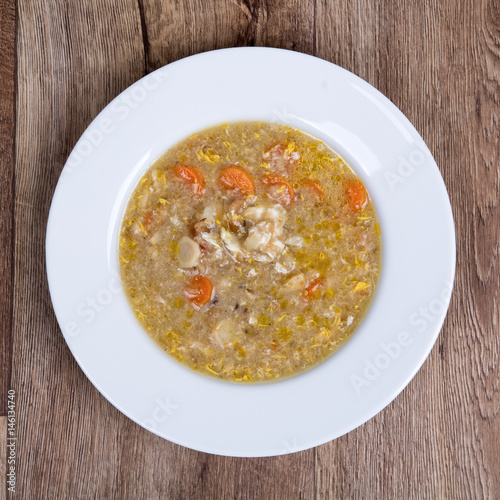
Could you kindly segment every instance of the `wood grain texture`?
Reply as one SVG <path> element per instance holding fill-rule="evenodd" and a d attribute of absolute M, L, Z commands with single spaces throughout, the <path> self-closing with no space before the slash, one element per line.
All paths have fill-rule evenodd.
<path fill-rule="evenodd" d="M 0 178 L 0 247 L 1 251 L 0 268 L 0 415 L 6 415 L 7 391 L 10 383 L 11 357 L 11 341 L 13 282 L 13 247 L 14 183 L 14 172 L 15 154 L 14 150 L 15 132 L 15 75 L 16 47 L 15 43 L 16 27 L 15 1 L 0 2 L 0 55 L 1 59 L 0 72 L 0 154 L 1 161 Z"/>
<path fill-rule="evenodd" d="M 199 0 L 90 0 L 79 2 L 18 0 L 17 87 L 15 146 L 15 192 L 12 185 L 13 136 L 5 126 L 14 115 L 14 88 L 1 89 L 0 151 L 2 155 L 0 242 L 5 270 L 12 247 L 12 213 L 8 200 L 15 200 L 15 257 L 12 338 L 12 386 L 18 394 L 18 486 L 23 498 L 216 498 L 500 498 L 499 254 L 500 232 L 499 184 L 500 66 L 500 4 L 495 0 L 409 0 L 380 2 L 327 0 L 219 0 L 210 3 Z M 162 440 L 131 422 L 102 398 L 78 368 L 64 342 L 51 307 L 45 275 L 44 244 L 47 215 L 58 176 L 71 149 L 88 124 L 111 99 L 145 73 L 180 58 L 206 50 L 243 45 L 276 46 L 313 54 L 338 64 L 366 79 L 391 99 L 414 123 L 437 160 L 450 194 L 458 236 L 457 277 L 449 314 L 435 348 L 421 370 L 399 397 L 375 418 L 342 438 L 312 450 L 275 458 L 253 459 L 226 458 L 195 452 Z M 2 43 L 14 40 L 13 3 L 1 3 Z M 8 272 L 2 270 L 0 320 L 10 317 Z M 0 382 L 7 387 L 4 364 L 0 368 Z M 15 67 L 2 64 L 2 83 L 5 75 Z"/>
<path fill-rule="evenodd" d="M 220 0 L 215 4 L 199 0 L 164 2 L 157 0 L 139 0 L 146 30 L 145 47 L 148 72 L 175 60 L 204 51 L 237 46 L 267 46 L 284 48 L 312 54 L 314 50 L 314 16 L 315 4 L 314 0 L 284 0 L 268 1 Z"/>

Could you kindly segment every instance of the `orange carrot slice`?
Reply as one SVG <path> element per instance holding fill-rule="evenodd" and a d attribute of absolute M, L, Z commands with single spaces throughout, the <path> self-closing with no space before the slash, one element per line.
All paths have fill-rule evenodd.
<path fill-rule="evenodd" d="M 193 193 L 198 197 L 202 197 L 205 189 L 205 182 L 203 176 L 199 170 L 195 167 L 182 165 L 178 165 L 173 168 L 173 173 L 179 178 L 183 180 L 192 187 Z"/>
<path fill-rule="evenodd" d="M 348 204 L 352 212 L 358 212 L 366 206 L 368 202 L 368 194 L 362 182 L 357 180 L 352 179 L 344 182 L 344 192 L 347 199 Z"/>
<path fill-rule="evenodd" d="M 219 175 L 219 181 L 222 187 L 226 189 L 235 191 L 245 196 L 250 196 L 255 194 L 255 188 L 254 183 L 250 175 L 243 169 L 239 167 L 233 166 L 222 170 Z"/>
<path fill-rule="evenodd" d="M 309 283 L 305 291 L 306 299 L 309 300 L 313 298 L 315 298 L 316 293 L 323 282 L 322 278 L 317 278 Z"/>
<path fill-rule="evenodd" d="M 262 177 L 262 182 L 267 186 L 281 186 L 273 193 L 273 197 L 284 206 L 289 207 L 293 202 L 295 198 L 295 192 L 291 184 L 283 177 L 278 175 L 273 174 L 269 174 Z"/>
<path fill-rule="evenodd" d="M 315 196 L 320 200 L 324 200 L 325 196 L 324 190 L 323 189 L 319 182 L 311 179 L 301 179 L 300 184 L 307 188 L 309 192 Z"/>
<path fill-rule="evenodd" d="M 199 308 L 205 304 L 211 299 L 213 290 L 213 286 L 211 282 L 207 277 L 200 275 L 194 275 L 187 284 L 185 291 L 185 295 L 194 307 Z"/>

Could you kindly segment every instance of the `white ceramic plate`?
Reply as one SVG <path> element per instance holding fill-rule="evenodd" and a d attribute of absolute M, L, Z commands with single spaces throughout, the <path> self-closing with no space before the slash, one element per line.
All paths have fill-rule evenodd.
<path fill-rule="evenodd" d="M 166 439 L 200 451 L 233 456 L 270 456 L 310 448 L 338 437 L 367 421 L 391 402 L 409 382 L 429 354 L 442 325 L 450 299 L 455 267 L 455 242 L 453 218 L 445 186 L 433 158 L 418 133 L 400 111 L 378 91 L 348 71 L 320 59 L 294 52 L 264 48 L 240 48 L 210 52 L 186 58 L 160 69 L 132 85 L 102 111 L 79 140 L 65 166 L 55 192 L 48 222 L 46 249 L 48 279 L 54 308 L 65 339 L 78 363 L 95 386 L 113 405 L 139 424 Z M 178 364 L 156 346 L 138 324 L 120 288 L 117 253 L 117 236 L 128 198 L 140 177 L 159 155 L 187 135 L 208 126 L 227 121 L 256 119 L 282 122 L 307 131 L 336 149 L 353 167 L 368 187 L 379 216 L 383 240 L 383 267 L 376 297 L 364 322 L 348 343 L 322 365 L 293 379 L 260 385 L 243 385 L 224 382 L 199 375 Z"/>

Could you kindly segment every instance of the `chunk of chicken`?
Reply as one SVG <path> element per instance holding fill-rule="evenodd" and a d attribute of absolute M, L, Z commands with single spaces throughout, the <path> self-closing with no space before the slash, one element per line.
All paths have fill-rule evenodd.
<path fill-rule="evenodd" d="M 254 250 L 258 250 L 263 251 L 270 240 L 273 234 L 273 229 L 271 224 L 264 222 L 260 222 L 249 230 L 248 236 L 244 243 L 245 248 L 250 251 Z"/>
<path fill-rule="evenodd" d="M 267 221 L 272 223 L 281 228 L 283 227 L 286 217 L 286 211 L 280 204 L 275 204 L 270 206 L 266 206 L 262 205 L 249 207 L 242 214 L 245 219 L 250 221 L 256 223 L 263 221 Z"/>
<path fill-rule="evenodd" d="M 248 250 L 254 252 L 253 256 L 255 260 L 260 261 L 269 262 L 273 261 L 280 256 L 285 248 L 284 243 L 280 240 L 276 234 L 276 228 L 270 223 L 264 222 L 260 222 L 249 230 L 249 235 L 244 243 L 244 247 Z"/>
<path fill-rule="evenodd" d="M 247 208 L 243 213 L 243 217 L 248 220 L 255 223 L 261 221 L 263 215 L 266 208 L 262 206 L 254 206 Z"/>
<path fill-rule="evenodd" d="M 213 257 L 218 259 L 222 258 L 223 253 L 221 244 L 218 241 L 217 235 L 210 231 L 205 232 L 200 232 L 194 239 Z"/>
<path fill-rule="evenodd" d="M 244 243 L 244 247 L 247 251 L 252 252 L 252 256 L 256 261 L 265 262 L 272 262 L 282 254 L 285 247 L 284 243 L 280 239 L 283 233 L 283 228 L 286 218 L 286 212 L 284 208 L 278 204 L 272 205 L 262 205 L 249 207 L 242 214 L 246 221 L 252 226 L 248 231 L 248 236 Z"/>
<path fill-rule="evenodd" d="M 246 253 L 242 248 L 237 237 L 232 233 L 228 231 L 224 228 L 221 228 L 220 233 L 221 238 L 225 248 L 228 252 L 235 260 L 240 261 L 244 259 L 246 255 Z"/>

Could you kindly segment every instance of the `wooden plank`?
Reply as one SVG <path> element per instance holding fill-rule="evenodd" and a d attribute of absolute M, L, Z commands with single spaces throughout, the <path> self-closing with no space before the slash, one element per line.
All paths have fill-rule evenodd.
<path fill-rule="evenodd" d="M 353 497 L 435 498 L 442 497 L 496 498 L 500 496 L 500 487 L 498 446 L 500 442 L 500 384 L 498 373 L 499 275 L 500 210 L 498 128 L 500 113 L 500 38 L 498 34 L 498 5 L 491 2 L 382 2 L 373 7 L 359 1 L 348 8 L 340 2 L 317 4 L 318 54 L 340 64 L 371 82 L 391 99 L 413 122 L 434 154 L 450 193 L 457 233 L 457 277 L 449 314 L 437 343 L 429 358 L 411 384 L 389 407 L 368 423 L 340 439 L 318 448 L 316 470 L 317 495 L 322 498 Z"/>
<path fill-rule="evenodd" d="M 1 251 L 0 268 L 0 333 L 0 415 L 6 415 L 7 391 L 10 383 L 11 363 L 11 334 L 13 283 L 13 235 L 14 227 L 13 223 L 14 213 L 14 170 L 15 154 L 14 150 L 15 132 L 15 73 L 16 57 L 15 46 L 16 24 L 16 11 L 15 0 L 0 2 L 0 52 L 2 59 L 0 70 L 0 155 L 2 161 L 0 168 L 0 198 L 1 202 L 0 219 L 0 247 Z"/>
<path fill-rule="evenodd" d="M 237 46 L 269 46 L 295 50 L 312 54 L 314 50 L 314 0 L 288 0 L 267 1 L 219 0 L 215 3 L 198 0 L 188 0 L 184 2 L 157 2 L 153 0 L 140 0 L 142 7 L 142 13 L 147 33 L 146 39 L 147 67 L 150 71 L 181 58 L 204 51 Z"/>

